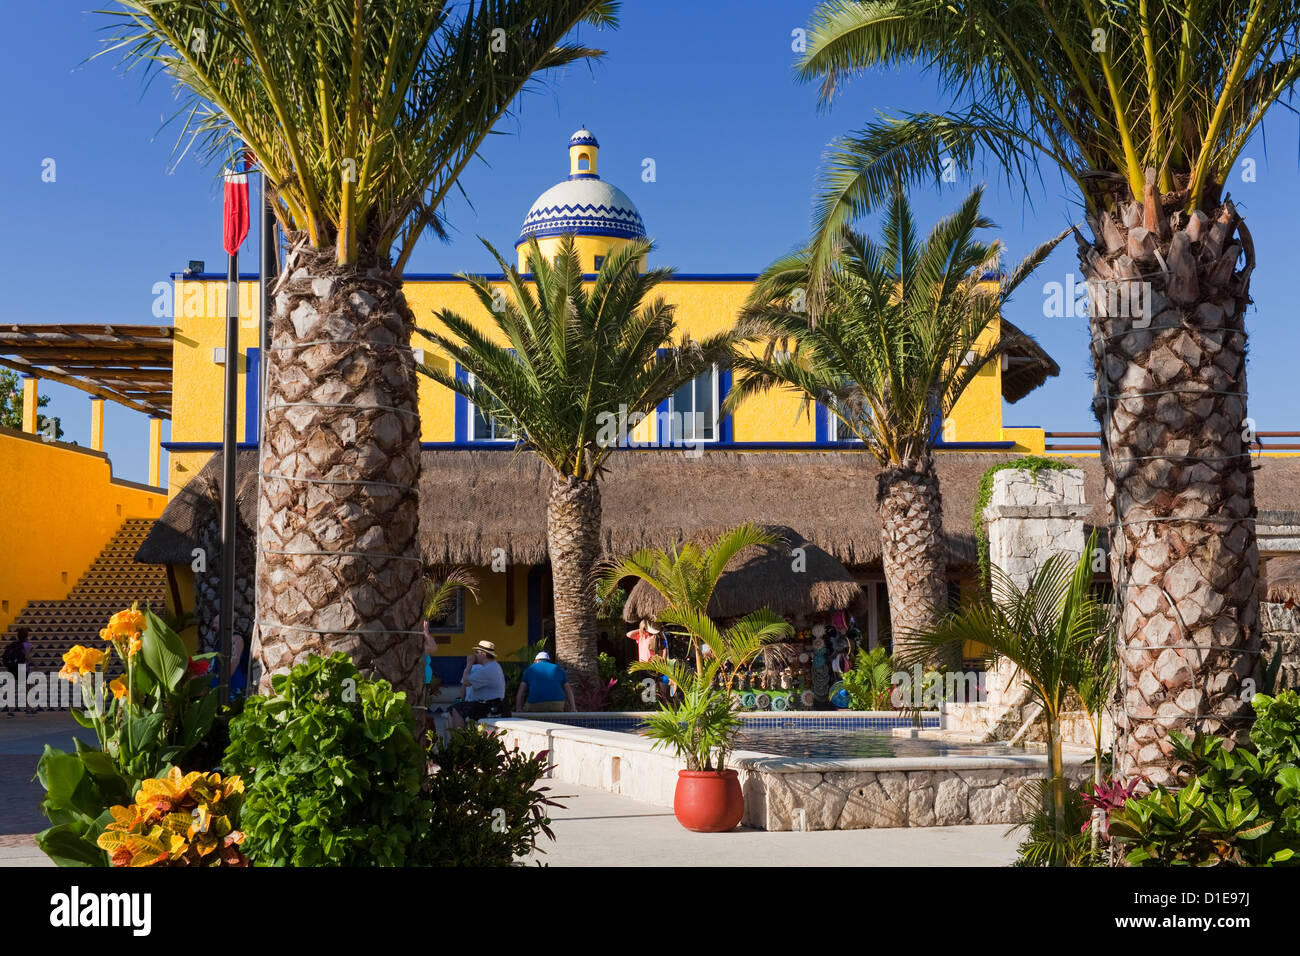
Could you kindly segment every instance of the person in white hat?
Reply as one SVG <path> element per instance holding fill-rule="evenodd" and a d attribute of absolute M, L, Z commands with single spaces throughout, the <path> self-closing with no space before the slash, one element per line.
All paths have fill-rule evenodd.
<path fill-rule="evenodd" d="M 465 726 L 467 720 L 476 720 L 505 713 L 504 702 L 506 687 L 505 673 L 496 659 L 497 654 L 494 642 L 484 640 L 477 643 L 467 658 L 467 665 L 461 679 L 465 692 L 464 700 L 453 705 L 450 710 L 451 727 L 458 728 Z"/>
<path fill-rule="evenodd" d="M 515 710 L 526 712 L 556 712 L 576 710 L 573 692 L 565 671 L 551 660 L 547 651 L 541 651 L 535 656 L 534 663 L 523 672 L 515 703 Z"/>
<path fill-rule="evenodd" d="M 628 638 L 636 641 L 638 646 L 638 661 L 642 662 L 649 661 L 655 654 L 660 633 L 660 629 L 647 619 L 643 618 L 639 623 L 639 627 L 625 634 Z"/>

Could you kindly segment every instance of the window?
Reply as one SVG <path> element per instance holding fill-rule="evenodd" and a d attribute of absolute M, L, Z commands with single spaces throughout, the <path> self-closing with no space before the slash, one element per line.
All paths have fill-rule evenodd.
<path fill-rule="evenodd" d="M 464 589 L 458 588 L 453 590 L 454 598 L 450 607 L 441 614 L 429 618 L 429 629 L 431 634 L 454 634 L 463 633 L 465 629 L 465 616 Z"/>
<path fill-rule="evenodd" d="M 508 416 L 490 409 L 486 409 L 467 401 L 469 420 L 469 440 L 479 442 L 506 441 L 517 441 L 517 431 L 511 427 L 512 423 Z M 471 372 L 468 377 L 471 387 L 476 382 L 475 378 Z"/>
<path fill-rule="evenodd" d="M 581 171 L 586 171 L 590 170 L 590 156 L 585 152 L 580 152 L 578 155 L 578 169 Z"/>
<path fill-rule="evenodd" d="M 598 255 L 594 257 L 594 272 L 600 272 L 606 257 L 602 255 Z"/>
<path fill-rule="evenodd" d="M 719 407 L 718 368 L 714 366 L 706 372 L 680 387 L 671 397 L 668 404 L 668 423 L 667 436 L 671 444 L 677 444 L 687 441 L 716 441 L 718 437 Z"/>
<path fill-rule="evenodd" d="M 849 430 L 833 412 L 826 410 L 828 422 L 827 427 L 827 440 L 831 442 L 845 441 L 862 442 L 859 438 Z"/>

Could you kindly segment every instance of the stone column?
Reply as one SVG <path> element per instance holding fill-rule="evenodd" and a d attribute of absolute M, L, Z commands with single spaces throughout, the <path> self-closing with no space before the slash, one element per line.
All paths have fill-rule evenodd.
<path fill-rule="evenodd" d="M 1084 473 L 1078 469 L 1033 472 L 1009 468 L 994 475 L 991 499 L 983 514 L 988 522 L 989 563 L 1003 570 L 1020 589 L 1025 589 L 1039 568 L 1053 555 L 1064 554 L 1072 563 L 1078 560 L 1086 544 L 1083 521 L 1092 509 L 1084 503 Z M 982 717 L 985 732 L 999 739 L 1015 734 L 1027 716 L 1021 712 L 1030 700 L 1025 682 L 1014 678 L 1015 666 L 1005 661 L 985 674 L 986 701 Z"/>

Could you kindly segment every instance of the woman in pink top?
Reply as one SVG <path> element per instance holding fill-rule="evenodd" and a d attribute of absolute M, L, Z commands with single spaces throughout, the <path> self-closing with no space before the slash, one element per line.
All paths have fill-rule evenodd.
<path fill-rule="evenodd" d="M 638 662 L 648 661 L 655 656 L 655 649 L 660 630 L 646 619 L 642 619 L 637 629 L 627 632 L 627 637 L 638 642 Z"/>

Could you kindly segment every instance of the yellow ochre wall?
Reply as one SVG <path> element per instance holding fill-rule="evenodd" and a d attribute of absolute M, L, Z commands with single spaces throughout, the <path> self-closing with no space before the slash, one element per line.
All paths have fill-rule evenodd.
<path fill-rule="evenodd" d="M 223 401 L 223 367 L 213 362 L 214 350 L 224 344 L 225 282 L 218 280 L 177 280 L 172 442 L 219 442 Z M 1002 428 L 1001 367 L 990 363 L 973 381 L 944 425 L 943 438 L 949 442 L 995 442 L 1013 439 L 1021 451 L 1042 451 L 1043 430 Z M 687 279 L 667 281 L 656 290 L 677 307 L 678 338 L 685 334 L 697 339 L 730 328 L 752 286 L 748 279 Z M 780 389 L 750 399 L 734 414 L 732 438 L 735 442 L 814 442 L 816 424 L 797 396 Z M 456 278 L 412 278 L 403 288 L 418 325 L 436 329 L 435 309 L 447 308 L 476 322 L 495 340 L 504 341 L 468 285 Z M 422 375 L 418 385 L 423 441 L 450 442 L 455 438 L 455 403 L 453 394 Z M 244 434 L 246 349 L 257 345 L 255 282 L 240 282 L 238 418 L 241 442 L 249 437 Z M 173 451 L 170 455 L 169 492 L 174 495 L 200 469 L 212 451 Z M 450 364 L 429 342 L 417 336 L 412 343 L 432 363 Z M 651 439 L 652 421 L 639 429 L 638 438 Z M 991 329 L 985 335 L 990 340 L 1001 331 Z M 580 238 L 580 245 L 601 240 Z M 493 285 L 506 291 L 504 281 Z"/>
<path fill-rule="evenodd" d="M 172 442 L 212 442 L 221 440 L 224 402 L 224 366 L 214 363 L 214 350 L 225 346 L 226 285 L 224 281 L 177 279 L 174 284 L 175 308 L 175 329 L 173 341 L 173 407 Z M 239 341 L 237 403 L 238 441 L 245 441 L 252 436 L 245 436 L 246 350 L 259 345 L 257 306 L 257 281 L 239 282 Z M 173 496 L 195 475 L 212 454 L 210 450 L 200 451 L 171 451 L 168 491 Z"/>
<path fill-rule="evenodd" d="M 4 548 L 0 550 L 0 632 L 8 627 L 18 612 L 31 600 L 63 600 L 126 518 L 157 518 L 168 501 L 166 490 L 113 479 L 111 463 L 106 454 L 0 428 L 0 525 L 4 530 Z"/>
<path fill-rule="evenodd" d="M 474 572 L 478 580 L 479 602 L 475 603 L 471 596 L 465 595 L 465 629 L 463 633 L 437 636 L 451 638 L 448 643 L 438 645 L 437 656 L 466 656 L 477 641 L 488 640 L 495 644 L 500 659 L 510 659 L 513 653 L 527 644 L 528 630 L 527 580 L 530 567 L 509 565 L 505 572 L 496 572 L 484 567 L 475 568 Z M 514 586 L 514 607 L 513 624 L 506 625 L 506 591 L 508 586 Z"/>

